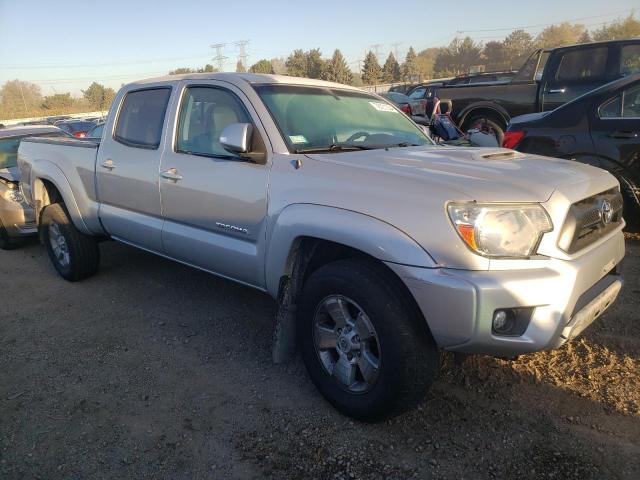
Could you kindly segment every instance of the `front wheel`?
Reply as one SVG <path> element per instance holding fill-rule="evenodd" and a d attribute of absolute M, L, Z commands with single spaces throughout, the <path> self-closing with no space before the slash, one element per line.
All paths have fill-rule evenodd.
<path fill-rule="evenodd" d="M 421 318 L 409 307 L 406 297 L 386 271 L 372 261 L 351 259 L 333 262 L 320 268 L 311 275 L 303 287 L 298 313 L 298 334 L 303 358 L 312 380 L 325 398 L 343 413 L 362 420 L 371 421 L 411 408 L 421 400 L 435 377 L 438 367 L 437 349 Z"/>
<path fill-rule="evenodd" d="M 68 213 L 62 203 L 47 205 L 42 212 L 41 223 L 42 237 L 49 256 L 57 272 L 65 279 L 73 282 L 81 280 L 91 276 L 97 272 L 99 261 L 99 250 L 98 243 L 95 237 L 89 236 L 79 231 L 72 222 Z"/>

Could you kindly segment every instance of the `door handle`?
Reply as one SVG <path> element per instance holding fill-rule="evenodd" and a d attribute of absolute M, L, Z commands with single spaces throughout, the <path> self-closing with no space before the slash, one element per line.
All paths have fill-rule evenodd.
<path fill-rule="evenodd" d="M 114 169 L 116 166 L 112 159 L 108 159 L 100 165 L 102 166 L 102 167 L 110 171 Z"/>
<path fill-rule="evenodd" d="M 608 135 L 608 137 L 612 138 L 623 139 L 629 139 L 638 138 L 639 135 L 638 132 L 622 131 L 617 131 Z"/>
<path fill-rule="evenodd" d="M 548 94 L 565 93 L 566 89 L 564 88 L 560 88 L 562 89 L 551 89 L 547 92 Z"/>
<path fill-rule="evenodd" d="M 163 171 L 161 174 L 162 177 L 175 182 L 182 179 L 183 177 L 178 172 L 176 168 L 170 168 L 170 169 Z"/>

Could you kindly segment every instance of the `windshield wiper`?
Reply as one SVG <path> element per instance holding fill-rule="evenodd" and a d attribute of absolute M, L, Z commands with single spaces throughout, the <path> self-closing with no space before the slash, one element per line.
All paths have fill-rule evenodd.
<path fill-rule="evenodd" d="M 334 152 L 354 151 L 361 150 L 369 150 L 381 147 L 375 147 L 362 145 L 348 144 L 331 144 L 331 145 L 320 147 L 314 147 L 297 149 L 293 152 L 298 153 L 311 153 Z"/>
<path fill-rule="evenodd" d="M 384 148 L 401 147 L 419 146 L 421 145 L 413 143 L 407 142 L 399 142 L 401 143 L 391 144 L 385 145 Z"/>

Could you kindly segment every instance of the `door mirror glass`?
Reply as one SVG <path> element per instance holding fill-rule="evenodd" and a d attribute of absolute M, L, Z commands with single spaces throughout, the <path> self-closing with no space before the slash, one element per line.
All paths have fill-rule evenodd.
<path fill-rule="evenodd" d="M 222 147 L 226 150 L 233 153 L 247 153 L 250 149 L 253 131 L 252 125 L 248 123 L 234 123 L 228 125 L 222 130 L 219 141 Z"/>

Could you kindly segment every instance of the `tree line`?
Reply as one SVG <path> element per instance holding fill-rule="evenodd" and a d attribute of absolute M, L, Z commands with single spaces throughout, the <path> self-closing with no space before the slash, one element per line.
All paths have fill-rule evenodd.
<path fill-rule="evenodd" d="M 0 119 L 24 118 L 45 116 L 92 111 L 107 111 L 115 95 L 115 90 L 94 81 L 86 90 L 82 90 L 81 98 L 73 97 L 70 92 L 53 94 L 44 97 L 39 86 L 30 82 L 15 79 L 6 82 L 0 89 Z"/>
<path fill-rule="evenodd" d="M 247 68 L 240 60 L 235 67 L 237 72 L 280 74 L 318 79 L 359 86 L 386 83 L 415 82 L 424 79 L 448 77 L 468 72 L 473 66 L 487 71 L 518 69 L 530 53 L 537 48 L 550 48 L 579 43 L 640 37 L 640 23 L 633 15 L 617 20 L 591 31 L 581 24 L 561 23 L 548 26 L 535 37 L 524 30 L 514 30 L 501 41 L 477 42 L 470 37 L 456 38 L 447 46 L 424 49 L 418 52 L 411 46 L 401 63 L 393 53 L 389 53 L 382 66 L 374 52 L 369 51 L 363 61 L 359 72 L 352 72 L 339 48 L 335 50 L 330 58 L 324 58 L 320 49 L 303 50 L 296 49 L 285 58 L 261 59 Z M 38 85 L 16 79 L 6 82 L 0 89 L 0 119 L 42 116 L 96 110 L 107 110 L 115 94 L 114 90 L 94 81 L 82 94 L 81 98 L 75 98 L 69 92 L 43 96 Z M 216 72 L 216 68 L 210 63 L 201 68 L 180 67 L 168 74 Z"/>
<path fill-rule="evenodd" d="M 275 73 L 321 79 L 356 85 L 370 85 L 383 83 L 414 82 L 423 79 L 448 77 L 469 72 L 473 66 L 486 71 L 518 69 L 536 48 L 553 48 L 572 44 L 640 37 L 640 22 L 632 15 L 612 22 L 590 32 L 584 25 L 565 22 L 549 26 L 534 36 L 522 29 L 514 30 L 501 41 L 477 42 L 470 37 L 456 38 L 447 46 L 424 49 L 418 52 L 411 46 L 401 64 L 391 51 L 382 65 L 374 52 L 368 51 L 363 61 L 361 71 L 357 73 L 352 72 L 339 49 L 335 49 L 331 58 L 325 59 L 318 48 L 306 51 L 296 49 L 285 59 L 261 59 L 247 70 L 254 73 Z M 244 66 L 238 61 L 236 71 L 245 72 Z"/>

